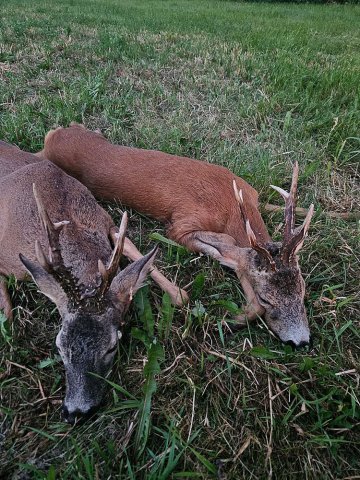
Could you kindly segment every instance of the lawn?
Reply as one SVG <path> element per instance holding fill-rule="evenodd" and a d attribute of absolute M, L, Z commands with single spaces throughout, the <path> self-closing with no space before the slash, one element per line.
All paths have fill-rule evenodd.
<path fill-rule="evenodd" d="M 261 321 L 229 336 L 224 322 L 242 305 L 242 294 L 235 276 L 212 260 L 166 243 L 164 226 L 131 210 L 129 236 L 145 252 L 160 238 L 161 253 L 157 265 L 191 293 L 190 306 L 173 309 L 157 287 L 151 282 L 138 294 L 129 313 L 127 330 L 119 346 L 105 407 L 91 421 L 73 427 L 61 421 L 61 402 L 64 392 L 63 367 L 54 345 L 60 317 L 52 304 L 42 297 L 34 285 L 8 281 L 16 313 L 12 325 L 0 316 L 0 477 L 6 479 L 164 479 L 168 478 L 239 479 L 360 479 L 360 438 L 359 369 L 360 365 L 359 226 L 355 219 L 347 221 L 331 217 L 328 212 L 359 214 L 360 104 L 360 5 L 309 5 L 176 0 L 112 0 L 10 1 L 0 4 L 0 138 L 33 152 L 41 148 L 45 133 L 52 127 L 78 121 L 93 129 L 98 128 L 113 142 L 190 156 L 226 166 L 258 189 L 262 204 L 282 202 L 269 187 L 270 183 L 289 188 L 292 161 L 300 162 L 299 207 L 315 203 L 316 213 L 300 260 L 307 288 L 306 304 L 314 342 L 312 349 L 294 352 L 274 338 Z M 278 239 L 281 213 L 263 213 L 270 232 Z M 117 220 L 120 214 L 119 205 L 107 203 L 106 207 Z"/>

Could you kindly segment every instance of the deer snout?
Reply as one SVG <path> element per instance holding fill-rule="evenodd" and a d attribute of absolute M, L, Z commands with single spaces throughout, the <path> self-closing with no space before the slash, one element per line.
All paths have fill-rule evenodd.
<path fill-rule="evenodd" d="M 297 344 L 294 342 L 290 340 L 290 341 L 285 342 L 286 344 L 291 346 L 293 350 L 298 350 L 306 347 L 310 345 L 311 345 L 311 336 L 308 341 L 301 341 L 301 342 Z"/>
<path fill-rule="evenodd" d="M 104 384 L 96 379 L 92 381 L 85 377 L 86 381 L 82 384 L 80 380 L 76 383 L 72 382 L 67 387 L 67 392 L 63 404 L 62 411 L 62 415 L 65 422 L 72 424 L 76 421 L 84 421 L 94 414 L 103 404 L 105 391 Z M 67 380 L 69 380 L 69 376 L 68 374 Z"/>
<path fill-rule="evenodd" d="M 79 423 L 86 420 L 92 416 L 98 409 L 100 407 L 96 406 L 91 407 L 86 410 L 77 409 L 73 410 L 69 410 L 67 406 L 63 403 L 62 409 L 62 413 L 63 419 L 65 422 L 73 425 L 76 421 Z"/>
<path fill-rule="evenodd" d="M 269 309 L 265 311 L 265 320 L 268 326 L 283 343 L 291 346 L 296 349 L 310 345 L 310 330 L 304 306 L 302 302 L 293 300 L 292 302 L 289 301 L 285 302 L 278 308 Z"/>
<path fill-rule="evenodd" d="M 309 328 L 305 325 L 301 328 L 294 328 L 285 334 L 282 331 L 279 335 L 280 340 L 285 344 L 291 346 L 294 350 L 302 348 L 309 346 L 311 341 Z"/>
<path fill-rule="evenodd" d="M 292 322 L 287 319 L 278 319 L 275 321 L 270 318 L 267 322 L 268 326 L 272 331 L 284 344 L 289 345 L 294 349 L 304 348 L 310 344 L 310 332 L 308 324 L 306 320 L 300 321 Z"/>

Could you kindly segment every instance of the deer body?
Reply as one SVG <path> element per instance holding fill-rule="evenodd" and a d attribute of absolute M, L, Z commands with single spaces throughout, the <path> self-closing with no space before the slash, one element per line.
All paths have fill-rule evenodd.
<path fill-rule="evenodd" d="M 66 421 L 73 422 L 77 415 L 87 415 L 100 405 L 104 393 L 105 381 L 90 374 L 94 373 L 103 377 L 108 374 L 114 357 L 118 340 L 118 332 L 124 322 L 124 317 L 133 295 L 143 282 L 152 265 L 156 249 L 143 257 L 125 237 L 126 217 L 125 213 L 118 233 L 109 214 L 100 207 L 88 189 L 48 160 L 41 161 L 36 157 L 4 142 L 0 142 L 0 308 L 11 319 L 11 305 L 4 278 L 12 274 L 19 280 L 26 280 L 31 275 L 42 293 L 55 303 L 62 319 L 62 327 L 55 341 L 65 365 L 66 377 L 66 395 L 64 403 L 64 413 Z M 127 256 L 137 260 L 120 272 L 118 268 L 120 257 L 123 250 Z M 165 280 L 165 287 L 170 283 L 158 271 L 156 276 Z"/>
<path fill-rule="evenodd" d="M 37 155 L 48 158 L 86 186 L 99 198 L 111 201 L 118 199 L 124 204 L 152 217 L 168 224 L 168 234 L 174 240 L 180 243 L 187 243 L 183 238 L 197 231 L 209 231 L 228 234 L 234 238 L 239 246 L 250 246 L 233 191 L 232 183 L 235 179 L 238 189 L 244 190 L 251 223 L 255 225 L 257 235 L 264 241 L 269 241 L 270 237 L 258 209 L 258 195 L 255 189 L 224 167 L 184 157 L 180 157 L 156 151 L 133 148 L 111 144 L 101 135 L 75 125 L 66 130 L 61 128 L 48 132 L 43 151 Z"/>
<path fill-rule="evenodd" d="M 74 193 L 74 182 L 72 178 L 64 174 L 51 162 L 45 161 L 28 165 L 14 172 L 0 180 L 1 197 L 4 202 L 2 208 L 0 230 L 1 246 L 0 257 L 1 273 L 5 275 L 12 274 L 20 280 L 26 279 L 28 272 L 19 258 L 19 252 L 34 262 L 36 258 L 34 246 L 35 240 L 39 240 L 43 249 L 47 250 L 47 238 L 42 229 L 32 189 L 33 182 L 42 195 L 44 206 L 50 217 L 54 223 L 71 218 L 71 222 L 62 229 L 59 240 L 65 266 L 70 267 L 78 279 L 80 284 L 86 285 L 92 282 L 98 270 L 97 263 L 100 258 L 106 264 L 112 252 L 109 236 L 110 229 L 115 226 L 110 216 L 100 207 L 86 188 L 77 188 Z M 23 237 L 25 241 L 20 245 L 13 240 Z"/>
<path fill-rule="evenodd" d="M 137 210 L 167 223 L 169 237 L 193 251 L 206 253 L 236 271 L 248 302 L 244 310 L 244 315 L 237 317 L 240 324 L 264 314 L 268 326 L 284 341 L 300 347 L 309 343 L 310 335 L 304 305 L 304 285 L 296 255 L 306 235 L 312 212 L 312 208 L 301 229 L 294 229 L 295 194 L 298 170 L 294 169 L 292 194 L 277 189 L 287 200 L 284 243 L 273 243 L 258 209 L 258 194 L 249 184 L 223 167 L 196 160 L 158 152 L 113 145 L 98 133 L 87 130 L 81 125 L 74 124 L 68 128 L 60 128 L 50 131 L 45 138 L 44 149 L 37 155 L 46 157 L 82 182 L 99 198 L 110 200 L 116 199 Z"/>

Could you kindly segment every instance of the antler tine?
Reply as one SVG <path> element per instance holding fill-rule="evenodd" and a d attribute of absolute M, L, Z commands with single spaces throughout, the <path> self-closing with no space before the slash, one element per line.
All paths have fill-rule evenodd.
<path fill-rule="evenodd" d="M 237 200 L 240 206 L 241 207 L 242 207 L 244 202 L 243 201 L 243 197 L 241 188 L 240 190 L 237 189 L 237 185 L 235 180 L 233 180 L 233 188 L 236 200 Z"/>
<path fill-rule="evenodd" d="M 46 261 L 46 263 L 51 264 L 53 263 L 53 248 L 54 244 L 53 237 L 52 233 L 54 229 L 52 225 L 51 221 L 46 211 L 42 201 L 36 187 L 34 182 L 32 186 L 33 190 L 33 193 L 38 210 L 39 216 L 40 216 L 40 220 L 45 230 L 48 239 L 49 247 L 49 251 L 50 263 L 47 259 L 43 252 L 39 242 L 36 242 L 35 246 L 37 257 L 39 252 L 39 259 L 41 264 Z"/>
<path fill-rule="evenodd" d="M 283 260 L 289 262 L 291 257 L 295 255 L 300 249 L 307 235 L 312 217 L 314 212 L 314 204 L 311 204 L 305 219 L 303 223 L 300 227 L 296 228 L 288 244 L 283 246 Z"/>
<path fill-rule="evenodd" d="M 33 184 L 33 192 L 34 196 L 37 206 L 40 218 L 43 224 L 48 239 L 49 245 L 49 257 L 50 263 L 54 269 L 55 268 L 63 264 L 59 242 L 59 234 L 64 225 L 69 224 L 69 221 L 64 221 L 53 223 L 50 219 L 46 210 L 44 206 L 41 198 L 37 190 L 35 182 Z M 42 251 L 42 257 L 40 253 L 40 258 L 46 258 Z M 40 243 L 38 246 L 38 252 L 40 251 L 39 249 Z"/>
<path fill-rule="evenodd" d="M 38 262 L 44 269 L 54 275 L 57 279 L 66 293 L 73 297 L 77 297 L 79 293 L 78 288 L 78 282 L 69 268 L 65 266 L 61 253 L 61 249 L 59 241 L 60 230 L 66 225 L 70 223 L 69 221 L 52 222 L 45 208 L 41 197 L 36 187 L 36 183 L 33 183 L 33 192 L 36 204 L 39 212 L 40 220 L 44 227 L 49 245 L 49 257 L 46 256 L 38 239 L 35 243 L 35 251 Z"/>
<path fill-rule="evenodd" d="M 286 191 L 278 186 L 270 185 L 270 187 L 277 191 L 283 197 L 285 201 L 289 198 L 290 194 Z"/>
<path fill-rule="evenodd" d="M 245 208 L 244 199 L 241 188 L 239 191 L 237 188 L 236 182 L 237 181 L 233 180 L 233 186 L 235 197 L 238 203 L 240 208 L 241 214 L 245 223 L 248 218 Z"/>
<path fill-rule="evenodd" d="M 291 187 L 289 193 L 279 187 L 271 186 L 273 188 L 281 194 L 285 200 L 285 222 L 283 243 L 282 250 L 282 258 L 285 263 L 289 263 L 291 258 L 294 256 L 301 247 L 307 234 L 314 210 L 314 205 L 312 204 L 309 209 L 305 219 L 301 227 L 295 228 L 296 195 L 299 171 L 299 167 L 298 162 L 295 162 L 293 172 Z"/>
<path fill-rule="evenodd" d="M 297 160 L 294 165 L 293 171 L 292 182 L 290 192 L 287 192 L 281 188 L 273 185 L 270 186 L 279 193 L 284 198 L 285 202 L 285 211 L 284 218 L 285 216 L 284 237 L 284 244 L 290 242 L 294 230 L 295 220 L 296 196 L 299 168 Z"/>
<path fill-rule="evenodd" d="M 314 211 L 314 204 L 311 204 L 309 208 L 308 212 L 305 218 L 302 226 L 301 229 L 304 233 L 305 237 L 307 235 L 308 231 L 311 221 Z"/>
<path fill-rule="evenodd" d="M 273 270 L 275 270 L 276 266 L 271 254 L 264 245 L 263 245 L 258 241 L 254 232 L 251 227 L 245 207 L 242 190 L 237 188 L 236 182 L 237 181 L 233 180 L 233 186 L 235 197 L 239 205 L 240 209 L 245 225 L 247 236 L 250 244 L 252 248 L 264 257 L 265 257 L 268 262 Z"/>
<path fill-rule="evenodd" d="M 124 247 L 125 237 L 128 221 L 128 215 L 126 211 L 125 211 L 122 217 L 117 238 L 114 249 L 107 268 L 110 283 L 117 272 L 120 260 Z"/>
<path fill-rule="evenodd" d="M 284 236 L 284 240 L 292 238 L 291 237 L 294 229 L 295 223 L 296 194 L 297 190 L 298 177 L 299 171 L 299 166 L 297 160 L 294 165 L 293 172 L 292 181 L 291 185 L 289 198 L 285 205 L 285 219 Z"/>
<path fill-rule="evenodd" d="M 124 245 L 127 226 L 128 220 L 128 215 L 126 211 L 125 211 L 122 217 L 114 248 L 107 267 L 106 268 L 101 260 L 98 261 L 98 268 L 102 278 L 102 284 L 100 288 L 100 293 L 104 294 L 107 289 L 109 288 L 114 277 L 116 276 L 119 266 L 120 259 L 123 252 Z"/>
<path fill-rule="evenodd" d="M 246 220 L 246 232 L 252 248 L 264 257 L 266 258 L 272 269 L 272 270 L 276 270 L 276 266 L 275 262 L 272 257 L 271 254 L 265 246 L 258 242 L 257 238 L 250 225 L 250 224 L 249 220 Z"/>
<path fill-rule="evenodd" d="M 35 249 L 36 257 L 39 263 L 46 271 L 50 271 L 51 269 L 51 265 L 49 262 L 49 261 L 44 253 L 40 243 L 39 240 L 36 240 L 35 243 Z"/>

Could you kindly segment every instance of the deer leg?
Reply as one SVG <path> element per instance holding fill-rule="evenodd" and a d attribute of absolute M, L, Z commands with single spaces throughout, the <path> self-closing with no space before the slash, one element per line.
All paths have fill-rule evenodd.
<path fill-rule="evenodd" d="M 174 305 L 181 306 L 189 302 L 189 297 L 185 290 L 180 288 L 169 280 L 154 266 L 150 272 L 151 278 L 159 285 L 161 289 L 168 293 Z M 124 247 L 124 255 L 133 261 L 140 259 L 142 255 L 132 242 L 126 237 Z"/>
<path fill-rule="evenodd" d="M 239 326 L 245 326 L 247 322 L 254 320 L 263 314 L 264 310 L 258 302 L 254 291 L 250 283 L 245 274 L 246 268 L 246 261 L 242 261 L 244 256 L 244 249 L 237 247 L 236 242 L 234 238 L 226 234 L 202 231 L 197 231 L 181 238 L 181 243 L 191 250 L 205 253 L 224 264 L 235 270 L 245 295 L 247 302 L 244 308 L 244 313 L 234 317 Z"/>
<path fill-rule="evenodd" d="M 4 311 L 3 312 L 7 319 L 12 320 L 13 318 L 12 310 L 12 306 L 9 294 L 6 283 L 6 278 L 0 275 L 0 311 Z"/>
<path fill-rule="evenodd" d="M 249 281 L 245 276 L 239 272 L 236 272 L 247 301 L 247 303 L 244 308 L 244 313 L 234 317 L 237 322 L 239 327 L 246 326 L 247 322 L 251 322 L 255 320 L 259 317 L 263 315 L 265 311 L 263 307 L 259 303 L 256 298 L 255 293 Z"/>
<path fill-rule="evenodd" d="M 151 278 L 159 285 L 161 289 L 169 294 L 171 300 L 174 305 L 181 306 L 189 302 L 189 297 L 185 290 L 180 288 L 169 280 L 155 267 L 153 267 L 150 273 Z M 124 255 L 131 260 L 135 261 L 139 259 L 143 256 L 133 243 L 126 237 L 124 245 Z M 110 234 L 113 241 L 117 240 L 116 239 L 116 229 L 111 229 Z"/>

